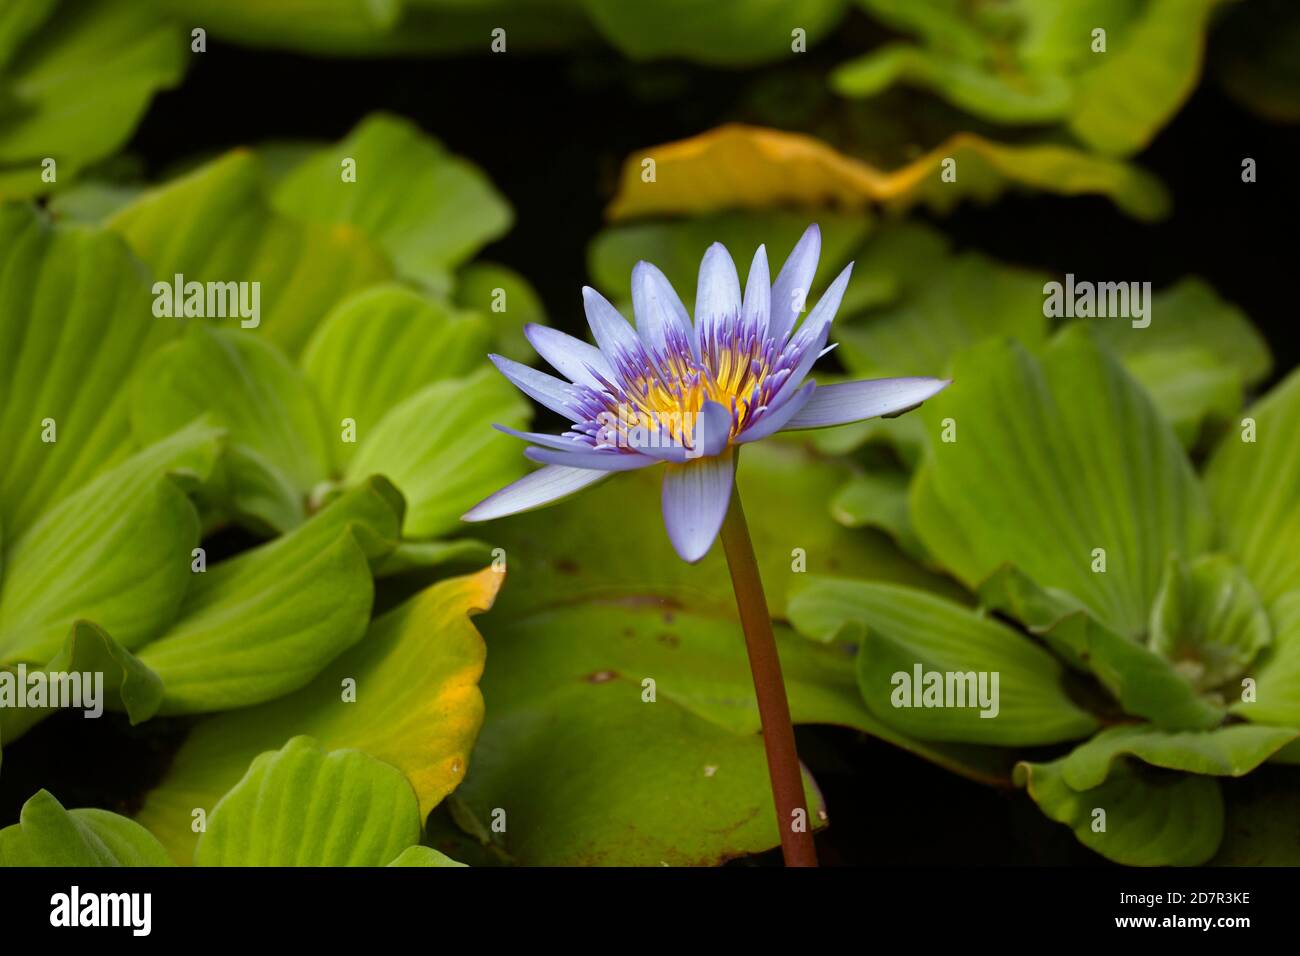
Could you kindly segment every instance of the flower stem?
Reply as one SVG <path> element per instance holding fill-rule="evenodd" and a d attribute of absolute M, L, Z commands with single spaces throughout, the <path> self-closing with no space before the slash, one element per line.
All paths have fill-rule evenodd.
<path fill-rule="evenodd" d="M 752 543 L 737 488 L 733 487 L 730 503 L 721 530 L 721 538 L 729 568 L 745 638 L 755 687 L 770 778 L 785 866 L 816 866 L 817 862 L 810 821 L 806 810 L 802 777 L 777 649 Z"/>

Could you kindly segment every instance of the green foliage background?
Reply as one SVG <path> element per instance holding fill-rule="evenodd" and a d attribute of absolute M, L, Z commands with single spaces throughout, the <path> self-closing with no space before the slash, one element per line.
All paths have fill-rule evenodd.
<path fill-rule="evenodd" d="M 956 384 L 917 413 L 755 446 L 740 469 L 796 723 L 851 728 L 983 785 L 1014 789 L 1103 858 L 1129 865 L 1297 863 L 1294 805 L 1300 730 L 1300 372 L 1278 367 L 1250 317 L 1195 274 L 1156 290 L 1151 323 L 1044 317 L 1044 273 L 953 246 L 942 218 L 965 204 L 1031 192 L 1093 197 L 1144 223 L 1167 217 L 1174 199 L 1140 156 L 1198 85 L 1212 82 L 1273 123 L 1297 119 L 1295 13 L 1270 3 L 1203 0 L 959 3 L 948 0 L 809 0 L 794 14 L 778 0 L 490 0 L 311 0 L 13 0 L 0 17 L 0 668 L 105 673 L 114 732 L 133 740 L 159 729 L 159 770 L 113 786 L 133 796 L 119 805 L 68 809 L 38 781 L 0 837 L 4 865 L 706 865 L 765 852 L 778 844 L 748 670 L 721 555 L 688 567 L 674 558 L 661 527 L 653 474 L 629 473 L 556 507 L 479 527 L 470 539 L 458 515 L 526 470 L 520 447 L 490 425 L 527 426 L 535 411 L 484 362 L 489 350 L 531 361 L 521 327 L 548 320 L 531 276 L 481 257 L 524 216 L 478 166 L 402 115 L 376 110 L 336 142 L 234 142 L 153 175 L 127 148 L 156 96 L 184 97 L 193 60 L 241 45 L 318 56 L 495 56 L 600 50 L 633 64 L 681 61 L 746 72 L 737 125 L 669 145 L 639 141 L 620 179 L 588 184 L 609 196 L 609 222 L 587 245 L 590 283 L 624 304 L 633 262 L 655 261 L 689 301 L 700 254 L 720 239 L 740 262 L 762 242 L 779 261 L 809 220 L 826 236 L 818 283 L 858 262 L 833 335 L 840 348 L 818 376 L 951 375 Z M 890 677 L 919 663 L 929 670 L 999 672 L 1001 713 L 894 707 Z M 261 283 L 261 323 L 156 316 L 150 286 L 175 277 Z M 0 707 L 0 790 L 49 711 Z M 778 70 L 819 43 L 854 55 L 793 74 Z M 807 790 L 818 828 L 860 810 L 828 803 L 810 772 Z"/>

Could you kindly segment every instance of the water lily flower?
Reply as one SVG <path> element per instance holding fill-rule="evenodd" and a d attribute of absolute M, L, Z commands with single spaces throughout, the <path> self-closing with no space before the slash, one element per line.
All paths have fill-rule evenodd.
<path fill-rule="evenodd" d="M 677 553 L 688 562 L 700 561 L 717 538 L 732 496 L 736 448 L 782 431 L 827 427 L 908 411 L 946 387 L 947 380 L 919 376 L 819 385 L 807 378 L 815 361 L 825 353 L 830 327 L 851 275 L 852 263 L 841 272 L 801 323 L 797 325 L 819 261 L 821 238 L 817 225 L 809 226 L 772 283 L 764 245 L 758 247 L 742 294 L 736 266 L 725 247 L 715 242 L 704 255 L 699 272 L 694 323 L 666 276 L 651 263 L 638 261 L 631 276 L 636 329 L 596 290 L 583 288 L 585 309 L 596 347 L 552 328 L 530 324 L 524 332 L 535 349 L 564 380 L 494 354 L 489 358 L 523 392 L 573 424 L 560 436 L 499 429 L 531 443 L 524 455 L 545 466 L 487 498 L 464 515 L 465 521 L 483 521 L 529 510 L 557 501 L 620 471 L 666 464 L 661 504 L 668 535 Z"/>
<path fill-rule="evenodd" d="M 665 464 L 662 505 L 668 535 L 677 553 L 688 562 L 700 561 L 720 535 L 729 567 L 753 677 L 782 848 L 787 866 L 816 866 L 816 852 L 806 809 L 802 778 L 776 644 L 752 544 L 733 477 L 739 446 L 785 430 L 825 427 L 909 411 L 950 384 L 946 380 L 917 377 L 818 385 L 806 379 L 815 361 L 825 353 L 830 327 L 848 284 L 852 265 L 843 270 L 800 324 L 799 320 L 820 256 L 820 231 L 814 224 L 805 231 L 773 284 L 763 245 L 756 252 L 742 297 L 737 270 L 727 250 L 716 242 L 705 253 L 699 272 L 694 322 L 664 274 L 650 263 L 638 262 L 631 275 L 635 330 L 604 297 L 589 287 L 582 290 L 595 347 L 551 328 L 529 325 L 525 331 L 533 347 L 566 379 L 561 379 L 493 354 L 491 358 L 504 375 L 525 393 L 572 423 L 561 436 L 499 429 L 531 443 L 524 454 L 545 466 L 485 499 L 463 517 L 470 521 L 488 520 L 550 504 L 616 472 Z"/>

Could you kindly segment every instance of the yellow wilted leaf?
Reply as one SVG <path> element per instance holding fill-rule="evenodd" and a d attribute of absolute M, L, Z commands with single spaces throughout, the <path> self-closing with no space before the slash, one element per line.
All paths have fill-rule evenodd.
<path fill-rule="evenodd" d="M 791 205 L 857 210 L 874 203 L 899 212 L 921 202 L 939 212 L 946 212 L 965 197 L 988 201 L 1016 183 L 1060 194 L 1102 194 L 1129 214 L 1146 221 L 1168 213 L 1168 196 L 1157 179 L 1126 163 L 1058 145 L 1002 145 L 969 133 L 957 133 L 919 158 L 893 171 L 882 171 L 807 135 L 739 124 L 728 124 L 691 138 L 651 148 L 626 160 L 617 193 L 607 212 L 614 221 L 656 215 L 694 214 L 729 209 L 759 209 Z"/>
<path fill-rule="evenodd" d="M 199 725 L 182 746 L 162 783 L 149 793 L 137 819 L 158 837 L 178 863 L 189 864 L 198 834 L 192 828 L 195 809 L 210 814 L 217 801 L 240 780 L 257 754 L 281 748 L 291 737 L 306 734 L 316 739 L 325 751 L 354 747 L 400 769 L 419 797 L 421 819 L 462 781 L 485 712 L 478 684 L 485 660 L 485 644 L 469 616 L 491 608 L 505 575 L 488 568 L 474 574 L 438 582 L 374 621 L 365 637 L 302 690 L 269 703 L 216 716 Z"/>

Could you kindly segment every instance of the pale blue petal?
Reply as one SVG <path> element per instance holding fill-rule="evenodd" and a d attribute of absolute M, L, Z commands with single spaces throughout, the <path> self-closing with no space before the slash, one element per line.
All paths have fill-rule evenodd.
<path fill-rule="evenodd" d="M 499 355 L 493 354 L 488 357 L 509 381 L 526 394 L 551 410 L 565 416 L 575 422 L 581 421 L 583 417 L 578 398 L 578 387 L 560 379 Z"/>
<path fill-rule="evenodd" d="M 611 383 L 615 380 L 612 366 L 601 351 L 594 346 L 558 330 L 530 323 L 524 327 L 524 334 L 537 353 L 555 369 L 572 381 L 600 391 L 604 391 L 604 385 L 592 373 L 592 369 Z"/>
<path fill-rule="evenodd" d="M 900 414 L 915 407 L 948 386 L 952 380 L 918 377 L 906 377 L 851 382 L 819 386 L 812 397 L 785 426 L 786 430 L 817 428 L 844 424 L 874 417 Z"/>
<path fill-rule="evenodd" d="M 715 401 L 706 400 L 694 423 L 692 438 L 694 457 L 710 457 L 718 455 L 726 448 L 729 441 L 732 422 L 732 414 L 728 408 Z"/>
<path fill-rule="evenodd" d="M 617 370 L 627 361 L 639 362 L 644 350 L 643 344 L 636 333 L 614 306 L 597 291 L 590 287 L 583 287 L 583 293 L 586 316 L 596 342 L 599 347 Z"/>
<path fill-rule="evenodd" d="M 494 424 L 494 428 L 504 433 L 531 443 L 557 449 L 569 451 L 593 451 L 593 445 L 578 439 L 541 433 L 525 432 L 504 425 Z"/>
<path fill-rule="evenodd" d="M 778 404 L 798 389 L 820 355 L 829 335 L 830 328 L 852 273 L 853 264 L 849 263 L 823 295 L 805 321 L 788 343 L 786 351 L 796 356 L 796 361 L 790 376 L 774 398 L 773 405 Z"/>
<path fill-rule="evenodd" d="M 633 452 L 622 452 L 612 449 L 604 451 L 587 450 L 583 451 L 563 451 L 541 448 L 527 448 L 524 455 L 532 460 L 543 464 L 604 471 L 624 471 L 638 469 L 661 463 L 656 459 Z"/>
<path fill-rule="evenodd" d="M 634 266 L 632 274 L 632 297 L 634 313 L 641 337 L 650 348 L 661 355 L 674 354 L 684 343 L 695 356 L 699 356 L 688 311 L 666 276 L 655 265 L 642 261 Z"/>
<path fill-rule="evenodd" d="M 821 240 L 819 227 L 814 223 L 806 229 L 783 266 L 772 288 L 769 334 L 779 342 L 792 330 L 811 293 L 811 289 L 820 256 Z"/>
<path fill-rule="evenodd" d="M 725 454 L 717 457 L 700 459 L 682 464 L 667 465 L 662 494 L 662 507 L 668 536 L 679 556 L 692 564 L 704 557 L 717 537 L 731 498 L 734 466 L 732 454 Z"/>
<path fill-rule="evenodd" d="M 756 252 L 749 271 L 742 307 L 742 328 L 755 330 L 759 338 L 765 337 L 768 329 L 772 293 L 769 267 L 764 244 L 760 245 Z"/>
<path fill-rule="evenodd" d="M 462 520 L 472 522 L 490 520 L 535 509 L 566 497 L 607 477 L 609 472 L 548 465 L 522 478 L 491 495 L 462 516 Z"/>
<path fill-rule="evenodd" d="M 706 251 L 700 266 L 695 307 L 695 323 L 696 337 L 702 348 L 713 337 L 736 321 L 739 316 L 741 307 L 741 291 L 736 267 L 729 253 L 722 244 L 715 242 Z"/>

